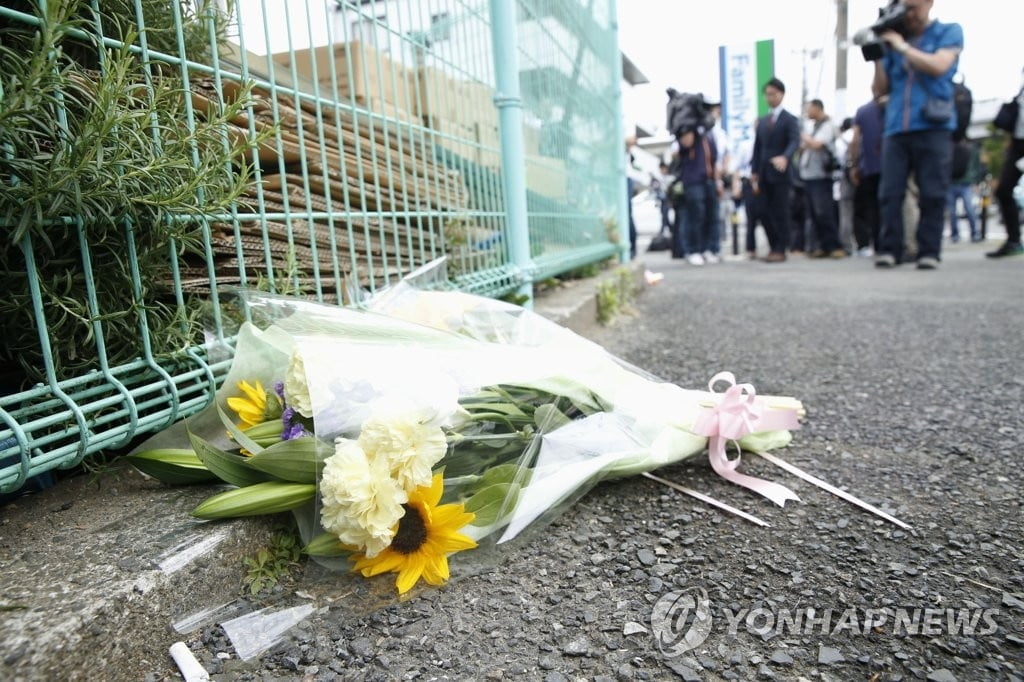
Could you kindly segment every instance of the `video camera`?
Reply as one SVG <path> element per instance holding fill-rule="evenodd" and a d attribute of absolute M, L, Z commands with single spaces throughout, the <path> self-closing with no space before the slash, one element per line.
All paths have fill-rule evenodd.
<path fill-rule="evenodd" d="M 695 131 L 699 129 L 710 130 L 714 124 L 714 120 L 710 113 L 711 106 L 705 101 L 702 93 L 681 93 L 672 88 L 668 88 L 667 93 L 669 97 L 667 108 L 667 128 L 674 137 L 691 130 Z"/>
<path fill-rule="evenodd" d="M 899 0 L 892 0 L 888 6 L 879 9 L 879 18 L 870 26 L 855 33 L 852 39 L 853 43 L 861 47 L 862 55 L 866 61 L 875 61 L 880 59 L 885 55 L 886 46 L 880 39 L 878 34 L 892 30 L 897 32 L 906 37 L 904 20 L 907 13 L 907 7 Z"/>

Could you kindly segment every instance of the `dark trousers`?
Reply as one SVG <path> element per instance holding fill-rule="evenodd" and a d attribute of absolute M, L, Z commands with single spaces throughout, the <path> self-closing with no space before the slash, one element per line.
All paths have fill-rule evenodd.
<path fill-rule="evenodd" d="M 765 183 L 761 185 L 762 203 L 762 218 L 772 253 L 785 253 L 790 243 L 790 205 L 791 183 L 785 182 Z"/>
<path fill-rule="evenodd" d="M 829 253 L 840 249 L 836 216 L 836 203 L 834 199 L 832 190 L 833 180 L 827 178 L 805 180 L 805 193 L 807 209 L 820 249 Z"/>
<path fill-rule="evenodd" d="M 709 246 L 714 240 L 717 233 L 717 198 L 713 182 L 688 184 L 682 205 L 677 211 L 677 215 L 681 215 L 681 220 L 677 220 L 678 228 L 684 254 L 687 255 L 710 250 Z"/>
<path fill-rule="evenodd" d="M 854 197 L 854 235 L 857 247 L 862 248 L 873 246 L 877 247 L 880 233 L 881 218 L 879 198 L 880 173 L 870 175 L 862 175 L 859 183 L 856 187 Z"/>
<path fill-rule="evenodd" d="M 672 206 L 674 214 L 674 219 L 671 225 L 671 254 L 673 258 L 684 258 L 687 254 L 685 249 L 683 232 L 685 225 L 685 203 L 681 197 L 672 202 Z"/>
<path fill-rule="evenodd" d="M 627 199 L 629 240 L 630 250 L 630 258 L 636 258 L 636 251 L 637 233 L 632 210 L 632 200 L 634 192 L 633 180 L 627 177 Z"/>
<path fill-rule="evenodd" d="M 1019 243 L 1021 239 L 1019 207 L 1013 196 L 1013 192 L 1022 175 L 1020 170 L 1015 166 L 1018 160 L 1024 157 L 1024 139 L 1013 139 L 1007 148 L 995 196 L 999 204 L 1002 217 L 1007 233 L 1007 241 L 1011 243 Z"/>
<path fill-rule="evenodd" d="M 660 205 L 661 217 L 662 222 L 661 227 L 661 231 L 670 230 L 672 225 L 672 221 L 670 218 L 670 213 L 671 205 L 667 198 L 663 197 L 659 201 Z"/>
<path fill-rule="evenodd" d="M 914 173 L 919 190 L 920 217 L 916 232 L 918 258 L 940 258 L 946 199 L 951 177 L 952 154 L 951 133 L 945 130 L 926 130 L 887 136 L 883 141 L 883 160 L 880 193 L 882 224 L 878 252 L 891 255 L 900 263 L 904 254 L 903 204 L 910 172 Z"/>
<path fill-rule="evenodd" d="M 792 186 L 790 198 L 790 222 L 791 228 L 789 248 L 793 251 L 800 252 L 810 250 L 815 246 L 809 243 L 806 197 L 805 185 L 801 182 Z"/>
<path fill-rule="evenodd" d="M 745 210 L 746 222 L 746 251 L 751 252 L 756 251 L 756 228 L 761 219 L 760 206 L 762 197 L 754 193 L 750 180 L 746 178 L 742 180 L 742 202 Z"/>

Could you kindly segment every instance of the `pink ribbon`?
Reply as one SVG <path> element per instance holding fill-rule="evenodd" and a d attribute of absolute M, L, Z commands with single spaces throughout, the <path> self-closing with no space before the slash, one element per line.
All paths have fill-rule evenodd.
<path fill-rule="evenodd" d="M 796 410 L 767 407 L 762 398 L 757 398 L 755 388 L 749 383 L 737 384 L 734 375 L 729 372 L 720 372 L 711 379 L 708 385 L 710 391 L 716 400 L 716 404 L 699 415 L 694 426 L 694 433 L 709 438 L 709 459 L 713 469 L 723 478 L 753 491 L 782 506 L 790 499 L 799 501 L 798 497 L 792 490 L 780 484 L 740 473 L 736 470 L 742 460 L 739 454 L 732 460 L 728 459 L 726 449 L 728 441 L 737 441 L 750 433 L 793 429 L 800 428 Z M 723 393 L 716 393 L 715 385 L 723 381 L 730 385 Z"/>

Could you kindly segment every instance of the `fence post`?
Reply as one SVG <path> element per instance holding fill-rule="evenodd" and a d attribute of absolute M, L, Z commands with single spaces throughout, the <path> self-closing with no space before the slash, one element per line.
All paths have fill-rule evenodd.
<path fill-rule="evenodd" d="M 620 262 L 627 263 L 631 259 L 629 233 L 629 220 L 631 196 L 628 195 L 626 170 L 627 156 L 624 146 L 626 137 L 622 93 L 623 70 L 622 53 L 618 44 L 619 29 L 617 17 L 617 0 L 609 0 L 609 11 L 611 18 L 612 31 L 615 38 L 613 45 L 614 53 L 611 60 L 615 67 L 613 78 L 617 85 L 614 91 L 614 107 L 616 142 L 620 161 L 618 166 L 620 170 L 619 189 L 619 200 L 616 204 L 617 208 L 617 221 L 620 237 Z"/>
<path fill-rule="evenodd" d="M 508 0 L 490 0 L 490 19 L 496 82 L 494 101 L 499 113 L 501 148 L 501 171 L 505 194 L 506 236 L 509 259 L 515 268 L 519 283 L 516 295 L 528 297 L 523 306 L 532 308 L 532 284 L 534 268 L 531 256 L 528 216 L 526 196 L 525 149 L 523 133 L 523 107 L 520 89 L 515 3 Z"/>

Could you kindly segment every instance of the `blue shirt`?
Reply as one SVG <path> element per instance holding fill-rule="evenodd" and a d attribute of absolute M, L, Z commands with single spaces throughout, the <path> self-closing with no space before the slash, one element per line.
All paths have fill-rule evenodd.
<path fill-rule="evenodd" d="M 954 130 L 957 122 L 955 113 L 944 122 L 929 121 L 924 115 L 925 103 L 930 97 L 952 102 L 953 94 L 952 79 L 957 70 L 958 58 L 953 63 L 948 71 L 936 78 L 910 68 L 903 54 L 890 50 L 883 58 L 883 65 L 889 80 L 889 101 L 886 107 L 884 135 L 889 136 L 902 133 L 924 130 Z M 912 46 L 926 53 L 934 53 L 943 48 L 963 49 L 963 29 L 958 23 L 943 23 L 936 20 L 931 23 L 920 36 L 910 42 Z"/>

